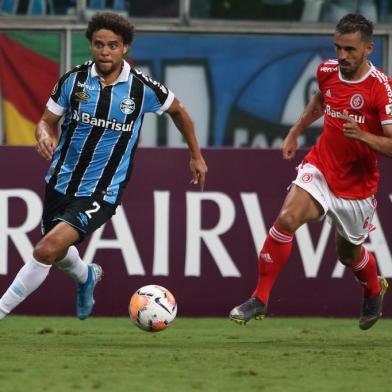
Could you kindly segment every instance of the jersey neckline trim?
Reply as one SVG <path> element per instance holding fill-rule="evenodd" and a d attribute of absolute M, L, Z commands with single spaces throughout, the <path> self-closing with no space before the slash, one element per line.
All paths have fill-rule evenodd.
<path fill-rule="evenodd" d="M 344 79 L 342 74 L 341 73 L 339 65 L 338 67 L 338 75 L 340 80 L 345 83 L 351 84 L 355 84 L 363 82 L 375 69 L 374 65 L 369 61 L 370 67 L 366 74 L 359 79 L 357 80 L 348 80 Z"/>
<path fill-rule="evenodd" d="M 118 83 L 123 82 L 127 82 L 130 71 L 130 65 L 125 60 L 121 60 L 123 61 L 123 65 L 122 70 L 117 79 L 112 83 L 109 85 L 115 85 Z M 91 70 L 91 77 L 100 79 L 100 77 L 96 69 L 95 63 L 93 63 Z"/>

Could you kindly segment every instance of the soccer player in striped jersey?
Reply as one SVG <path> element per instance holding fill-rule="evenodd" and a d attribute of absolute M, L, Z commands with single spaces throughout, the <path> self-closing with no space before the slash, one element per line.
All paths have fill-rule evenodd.
<path fill-rule="evenodd" d="M 20 270 L 11 285 L 0 300 L 0 319 L 4 317 L 38 287 L 46 278 L 52 265 L 56 265 L 77 282 L 77 301 L 76 312 L 79 319 L 86 319 L 90 314 L 94 305 L 93 294 L 95 285 L 102 278 L 102 268 L 97 264 L 87 265 L 80 257 L 75 245 L 102 225 L 114 214 L 131 174 L 134 154 L 137 147 L 144 114 L 148 112 L 159 114 L 168 113 L 188 144 L 190 155 L 191 184 L 199 184 L 203 191 L 207 169 L 199 147 L 191 118 L 179 101 L 167 87 L 134 69 L 123 58 L 133 40 L 133 26 L 124 18 L 114 13 L 102 13 L 94 16 L 87 26 L 86 35 L 90 43 L 93 60 L 76 67 L 61 77 L 52 92 L 45 111 L 37 126 L 37 152 L 51 163 L 46 178 L 46 188 L 42 223 L 44 236 L 35 247 L 32 257 Z M 56 132 L 62 118 L 60 139 L 56 140 Z"/>
<path fill-rule="evenodd" d="M 340 262 L 350 269 L 363 288 L 363 304 L 358 326 L 364 330 L 373 326 L 381 315 L 384 294 L 388 286 L 386 279 L 378 276 L 376 260 L 363 244 L 373 227 L 371 223 L 376 205 L 375 194 L 377 190 L 379 175 L 377 164 L 377 155 L 382 154 L 392 158 L 392 83 L 390 78 L 374 67 L 367 57 L 373 50 L 372 34 L 373 24 L 360 14 L 347 14 L 337 24 L 334 36 L 334 43 L 337 59 L 328 60 L 320 64 L 317 71 L 319 90 L 308 104 L 303 114 L 290 130 L 283 143 L 282 150 L 284 159 L 292 159 L 297 149 L 297 139 L 306 127 L 324 115 L 323 131 L 317 143 L 306 156 L 298 168 L 297 177 L 290 188 L 280 212 L 265 241 L 259 256 L 259 274 L 257 286 L 250 299 L 233 309 L 230 314 L 231 319 L 243 325 L 252 318 L 260 319 L 265 316 L 270 292 L 281 269 L 287 261 L 291 252 L 294 233 L 303 224 L 310 221 L 317 221 L 327 215 L 336 228 L 336 246 Z"/>

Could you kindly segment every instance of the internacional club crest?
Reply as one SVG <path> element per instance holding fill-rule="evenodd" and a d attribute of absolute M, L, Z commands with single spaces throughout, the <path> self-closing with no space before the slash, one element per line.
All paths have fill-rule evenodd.
<path fill-rule="evenodd" d="M 350 102 L 350 106 L 354 109 L 358 109 L 362 108 L 362 107 L 364 103 L 364 99 L 362 95 L 358 93 L 352 96 Z"/>
<path fill-rule="evenodd" d="M 303 183 L 308 183 L 312 181 L 313 177 L 314 176 L 310 173 L 305 173 L 301 176 L 300 181 Z"/>
<path fill-rule="evenodd" d="M 120 105 L 120 109 L 123 113 L 127 115 L 132 113 L 135 109 L 135 103 L 133 99 L 126 98 L 122 100 Z"/>

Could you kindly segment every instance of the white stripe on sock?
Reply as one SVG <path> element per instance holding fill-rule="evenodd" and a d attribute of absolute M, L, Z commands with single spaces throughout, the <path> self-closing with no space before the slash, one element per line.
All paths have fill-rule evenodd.
<path fill-rule="evenodd" d="M 292 241 L 293 239 L 293 235 L 288 235 L 284 234 L 279 231 L 273 226 L 272 226 L 269 232 L 270 235 L 278 242 L 284 243 L 288 243 Z"/>
<path fill-rule="evenodd" d="M 359 271 L 365 268 L 367 264 L 369 261 L 369 255 L 366 249 L 365 250 L 365 254 L 362 260 L 360 261 L 356 264 L 352 266 L 352 270 L 355 271 Z"/>

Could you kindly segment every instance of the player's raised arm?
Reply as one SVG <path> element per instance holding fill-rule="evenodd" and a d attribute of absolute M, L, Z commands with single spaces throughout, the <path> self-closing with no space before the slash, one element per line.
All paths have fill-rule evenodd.
<path fill-rule="evenodd" d="M 202 156 L 197 140 L 193 124 L 189 115 L 178 99 L 176 97 L 170 106 L 166 111 L 171 117 L 178 130 L 179 130 L 187 142 L 190 153 L 190 168 L 192 175 L 191 183 L 195 184 L 199 183 L 201 190 L 204 190 L 206 174 L 208 170 L 207 166 Z"/>
<path fill-rule="evenodd" d="M 284 159 L 290 159 L 294 158 L 296 151 L 298 147 L 298 136 L 311 124 L 320 118 L 324 113 L 324 103 L 322 94 L 319 90 L 312 98 L 297 121 L 290 129 L 286 137 L 283 142 L 282 147 L 282 154 Z"/>
<path fill-rule="evenodd" d="M 345 136 L 351 139 L 357 140 L 368 146 L 371 149 L 388 157 L 392 157 L 392 124 L 383 125 L 384 136 L 377 135 L 370 132 L 366 132 L 361 129 L 356 121 L 351 117 L 349 117 L 348 112 L 345 110 L 341 119 L 343 123 L 343 132 Z"/>
<path fill-rule="evenodd" d="M 61 116 L 56 115 L 47 109 L 46 109 L 37 125 L 35 134 L 37 142 L 36 147 L 38 154 L 42 157 L 47 160 L 51 159 L 55 148 L 57 144 L 57 140 L 56 135 L 57 127 Z"/>

